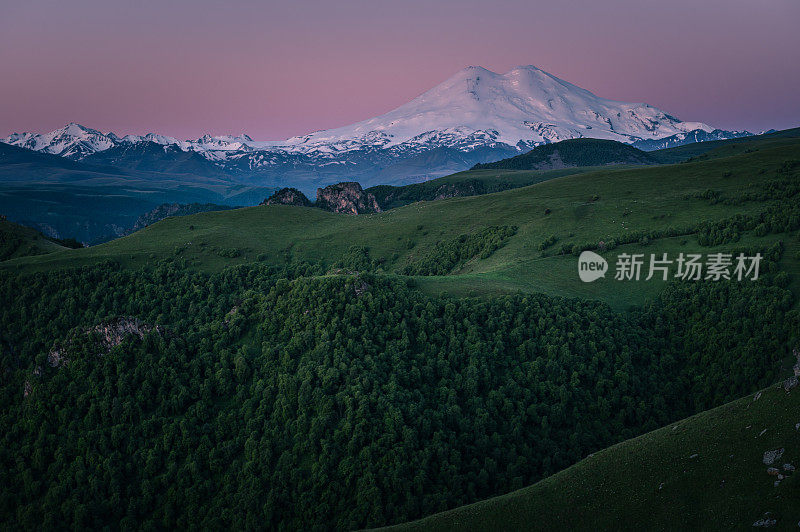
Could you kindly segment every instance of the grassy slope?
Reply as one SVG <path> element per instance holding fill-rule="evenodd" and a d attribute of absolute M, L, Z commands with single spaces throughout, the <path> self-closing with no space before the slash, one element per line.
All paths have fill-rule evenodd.
<path fill-rule="evenodd" d="M 607 240 L 634 231 L 691 225 L 699 221 L 721 219 L 740 212 L 759 212 L 765 204 L 713 205 L 692 195 L 711 189 L 734 195 L 753 184 L 773 180 L 784 161 L 800 159 L 800 139 L 786 144 L 726 157 L 681 164 L 623 169 L 607 169 L 553 179 L 520 189 L 481 196 L 417 203 L 378 214 L 357 216 L 338 215 L 311 208 L 283 206 L 257 207 L 164 220 L 130 236 L 96 247 L 7 262 L 6 267 L 47 268 L 86 263 L 109 258 L 136 265 L 178 253 L 198 269 L 217 270 L 227 265 L 257 260 L 281 264 L 288 258 L 331 263 L 343 256 L 351 245 L 367 245 L 373 258 L 386 258 L 385 269 L 392 273 L 442 240 L 492 225 L 517 225 L 520 229 L 510 242 L 487 259 L 471 262 L 453 275 L 420 279 L 421 288 L 434 292 L 493 294 L 521 290 L 605 300 L 619 309 L 641 303 L 661 290 L 658 282 L 621 283 L 607 278 L 591 284 L 580 283 L 576 274 L 577 260 L 572 256 L 543 256 L 537 246 L 551 234 L 559 237 L 555 249 L 568 242 L 580 243 Z M 712 251 L 696 245 L 692 237 L 661 239 L 646 246 L 632 245 L 619 248 L 615 252 Z M 744 243 L 770 243 L 781 238 L 789 244 L 784 267 L 796 272 L 796 235 L 771 235 L 761 239 L 746 238 Z M 242 252 L 239 258 L 222 258 L 218 251 L 234 247 Z"/>
<path fill-rule="evenodd" d="M 14 242 L 14 250 L 7 259 L 11 259 L 21 257 L 45 254 L 68 249 L 48 239 L 39 232 L 33 229 L 4 220 L 0 220 L 0 240 L 5 243 Z"/>
<path fill-rule="evenodd" d="M 572 167 L 555 170 L 525 170 L 501 169 L 507 166 L 514 166 L 515 161 L 525 160 L 542 151 L 549 153 L 556 149 L 567 150 L 575 161 L 591 161 L 592 157 L 609 158 L 616 152 L 622 161 L 627 149 L 646 158 L 648 163 L 675 164 L 691 159 L 707 159 L 740 154 L 754 148 L 782 146 L 800 137 L 800 127 L 762 135 L 733 139 L 690 144 L 668 149 L 644 152 L 623 144 L 595 139 L 575 139 L 542 146 L 524 154 L 479 166 L 482 168 L 464 171 L 425 182 L 402 186 L 380 185 L 370 187 L 367 191 L 373 193 L 384 208 L 394 208 L 418 201 L 436 199 L 440 194 L 460 190 L 462 196 L 497 192 L 530 185 L 563 176 L 603 169 L 605 165 Z M 479 190 L 470 194 L 470 188 Z M 602 150 L 597 149 L 605 146 L 609 148 Z"/>
<path fill-rule="evenodd" d="M 522 187 L 569 175 L 591 171 L 600 167 L 575 167 L 555 170 L 468 170 L 420 183 L 402 186 L 380 185 L 371 187 L 366 191 L 375 195 L 379 203 L 384 208 L 395 208 L 419 201 L 433 201 L 442 193 L 447 194 L 457 190 L 462 192 L 458 195 L 464 196 L 498 192 Z M 471 190 L 478 190 L 474 194 Z"/>
<path fill-rule="evenodd" d="M 595 158 L 608 159 L 616 154 L 621 161 L 633 153 L 644 157 L 647 163 L 676 164 L 690 159 L 699 160 L 735 155 L 754 149 L 787 145 L 800 137 L 800 127 L 762 135 L 733 139 L 689 144 L 669 149 L 644 152 L 623 144 L 595 139 L 575 139 L 538 147 L 526 153 L 484 165 L 477 169 L 468 170 L 425 182 L 402 186 L 381 185 L 370 187 L 367 191 L 374 194 L 383 208 L 394 208 L 418 201 L 436 199 L 439 194 L 460 191 L 460 196 L 474 195 L 497 192 L 530 185 L 563 176 L 603 169 L 605 165 L 572 167 L 555 170 L 522 170 L 504 169 L 531 158 L 541 160 L 540 153 L 548 154 L 557 148 L 573 158 L 572 163 L 591 161 Z"/>
<path fill-rule="evenodd" d="M 800 515 L 800 472 L 785 478 L 776 488 L 762 460 L 765 451 L 782 448 L 786 450 L 777 467 L 787 462 L 800 467 L 800 432 L 794 428 L 800 420 L 800 391 L 796 388 L 789 394 L 774 386 L 762 392 L 760 398 L 747 397 L 600 451 L 569 468 L 526 488 L 393 528 L 397 530 L 567 530 L 636 529 L 672 530 L 699 529 L 748 529 L 768 511 L 777 519 L 780 528 L 796 528 Z"/>

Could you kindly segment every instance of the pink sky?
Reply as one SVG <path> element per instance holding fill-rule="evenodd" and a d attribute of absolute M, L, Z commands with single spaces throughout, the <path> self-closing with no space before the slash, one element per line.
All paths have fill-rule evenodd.
<path fill-rule="evenodd" d="M 117 134 L 157 132 L 183 138 L 243 132 L 258 140 L 271 140 L 352 123 L 393 109 L 470 64 L 501 72 L 530 63 L 606 98 L 652 104 L 684 120 L 701 121 L 720 128 L 757 130 L 800 126 L 800 2 L 796 0 L 718 0 L 655 2 L 647 0 L 539 2 L 516 0 L 297 1 L 293 2 L 143 1 L 4 2 L 0 9 L 0 136 L 16 131 L 49 131 L 72 121 Z"/>

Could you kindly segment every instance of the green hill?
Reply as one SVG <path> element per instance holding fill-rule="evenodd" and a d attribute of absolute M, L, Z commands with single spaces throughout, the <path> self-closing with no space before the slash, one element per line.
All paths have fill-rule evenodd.
<path fill-rule="evenodd" d="M 46 237 L 36 230 L 13 223 L 0 216 L 0 261 L 6 260 L 18 257 L 44 254 L 66 249 L 66 247 L 61 245 Z"/>
<path fill-rule="evenodd" d="M 774 519 L 779 530 L 796 529 L 800 520 L 800 472 L 784 470 L 783 463 L 797 468 L 800 463 L 800 392 L 796 387 L 789 394 L 780 386 L 773 386 L 756 394 L 702 413 L 593 454 L 578 463 L 531 486 L 511 493 L 389 529 L 398 531 L 413 530 L 604 530 L 627 529 L 652 530 L 744 530 L 765 519 Z M 765 452 L 784 449 L 781 457 L 769 465 L 763 462 Z M 786 478 L 780 480 L 766 471 L 773 466 Z"/>
<path fill-rule="evenodd" d="M 688 159 L 699 160 L 734 155 L 759 149 L 764 147 L 785 145 L 784 140 L 800 138 L 800 128 L 796 128 L 762 135 L 719 141 L 696 143 L 669 149 L 646 152 L 634 149 L 627 145 L 609 141 L 598 141 L 594 139 L 576 139 L 539 147 L 528 153 L 493 163 L 477 165 L 474 169 L 420 183 L 402 186 L 380 185 L 371 187 L 368 191 L 375 195 L 382 209 L 394 208 L 418 201 L 430 201 L 449 198 L 487 194 L 526 186 L 563 176 L 597 170 L 609 165 L 644 164 L 669 164 L 683 162 Z M 537 159 L 539 165 L 545 156 L 547 165 L 555 150 L 570 153 L 572 161 L 594 166 L 572 166 L 556 170 L 525 170 L 531 159 Z"/>
<path fill-rule="evenodd" d="M 529 171 L 509 170 L 470 170 L 415 184 L 401 186 L 381 185 L 371 187 L 365 191 L 373 194 L 383 210 L 395 208 L 419 201 L 432 201 L 457 197 L 481 195 L 519 188 L 563 176 L 595 170 L 592 166 L 554 170 Z"/>
<path fill-rule="evenodd" d="M 474 169 L 538 170 L 547 170 L 574 167 L 613 165 L 638 165 L 657 164 L 658 160 L 649 154 L 624 143 L 608 140 L 585 138 L 579 138 L 538 146 L 523 154 L 496 162 L 475 165 Z"/>
<path fill-rule="evenodd" d="M 154 209 L 138 217 L 130 232 L 134 232 L 168 217 L 179 217 L 203 212 L 228 210 L 234 207 L 215 204 L 201 204 L 197 203 L 185 204 L 172 203 L 170 204 L 161 204 Z"/>
<path fill-rule="evenodd" d="M 612 256 L 622 252 L 675 253 L 685 249 L 728 249 L 734 246 L 771 245 L 780 240 L 786 248 L 782 264 L 790 274 L 798 272 L 796 224 L 787 213 L 795 212 L 794 192 L 775 188 L 780 183 L 797 181 L 800 140 L 792 139 L 781 145 L 716 159 L 679 164 L 617 169 L 604 169 L 552 179 L 527 187 L 487 195 L 416 203 L 382 213 L 355 217 L 290 206 L 263 206 L 165 220 L 127 237 L 85 250 L 57 253 L 20 263 L 18 267 L 47 268 L 94 262 L 111 258 L 132 265 L 142 265 L 154 259 L 180 255 L 194 268 L 215 272 L 227 265 L 258 261 L 280 266 L 290 261 L 309 261 L 330 266 L 346 258 L 352 246 L 366 247 L 375 270 L 390 273 L 412 272 L 420 263 L 437 259 L 437 252 L 454 245 L 462 235 L 505 226 L 517 226 L 517 231 L 504 244 L 486 257 L 471 256 L 456 260 L 447 275 L 419 275 L 419 286 L 432 293 L 444 291 L 457 295 L 533 292 L 604 300 L 621 309 L 653 297 L 664 287 L 660 282 L 626 284 L 605 278 L 588 285 L 577 280 L 575 251 L 605 244 Z M 777 214 L 788 216 L 783 227 L 768 225 L 756 232 L 753 224 L 763 217 Z M 746 216 L 749 224 L 733 220 L 736 215 Z M 707 237 L 712 232 L 727 231 L 726 236 Z"/>

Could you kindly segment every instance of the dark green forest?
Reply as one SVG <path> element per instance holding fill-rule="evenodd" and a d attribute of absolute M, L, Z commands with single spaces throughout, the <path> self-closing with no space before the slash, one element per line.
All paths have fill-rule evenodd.
<path fill-rule="evenodd" d="M 278 268 L 255 264 L 231 267 L 217 274 L 195 273 L 178 257 L 136 271 L 111 263 L 46 273 L 0 272 L 0 476 L 0 529 L 104 528 L 142 529 L 202 528 L 348 529 L 398 523 L 516 489 L 551 474 L 604 447 L 756 390 L 777 380 L 783 359 L 797 343 L 800 319 L 776 263 L 783 251 L 781 245 L 761 250 L 766 259 L 759 282 L 673 283 L 646 306 L 622 314 L 599 302 L 523 294 L 483 299 L 424 295 L 410 278 L 365 273 L 325 276 L 322 265 L 299 264 Z M 96 327 L 135 319 L 141 332 L 109 344 Z M 500 246 L 512 229 L 501 228 L 467 247 L 484 250 L 483 243 Z M 368 250 L 353 250 L 353 257 L 369 267 Z M 463 258 L 444 249 L 449 269 Z"/>

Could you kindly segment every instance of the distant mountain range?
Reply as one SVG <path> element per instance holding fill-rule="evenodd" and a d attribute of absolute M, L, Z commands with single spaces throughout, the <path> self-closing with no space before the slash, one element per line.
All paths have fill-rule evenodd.
<path fill-rule="evenodd" d="M 693 143 L 724 140 L 752 136 L 752 133 L 745 131 L 730 131 L 715 129 L 710 132 L 700 129 L 685 133 L 681 133 L 658 139 L 643 139 L 635 142 L 631 145 L 641 150 L 650 151 L 665 149 Z M 764 133 L 774 132 L 774 130 L 770 130 Z"/>
<path fill-rule="evenodd" d="M 229 206 L 255 205 L 274 192 L 274 188 L 244 185 L 222 175 L 218 168 L 196 153 L 184 152 L 173 147 L 144 143 L 115 147 L 89 155 L 79 161 L 0 143 L 0 215 L 6 215 L 10 221 L 33 227 L 52 238 L 75 238 L 82 242 L 92 244 L 124 235 L 134 226 L 141 215 L 165 203 L 211 203 Z M 158 172 L 141 158 L 138 168 L 120 168 L 116 166 L 119 152 L 142 154 L 164 153 L 169 155 Z"/>
<path fill-rule="evenodd" d="M 128 168 L 193 173 L 226 175 L 240 182 L 265 186 L 293 186 L 306 191 L 338 181 L 360 181 L 364 186 L 418 182 L 523 153 L 534 147 L 563 140 L 585 137 L 620 141 L 648 151 L 693 142 L 734 138 L 749 135 L 747 131 L 724 131 L 699 122 L 685 122 L 645 103 L 625 103 L 602 98 L 533 66 L 521 66 L 501 75 L 480 67 L 467 67 L 441 84 L 389 113 L 344 127 L 312 133 L 280 141 L 256 141 L 246 135 L 203 136 L 195 140 L 182 140 L 157 134 L 119 136 L 112 133 L 107 134 L 73 123 L 47 134 L 15 133 L 1 140 L 9 144 L 73 159 Z"/>

